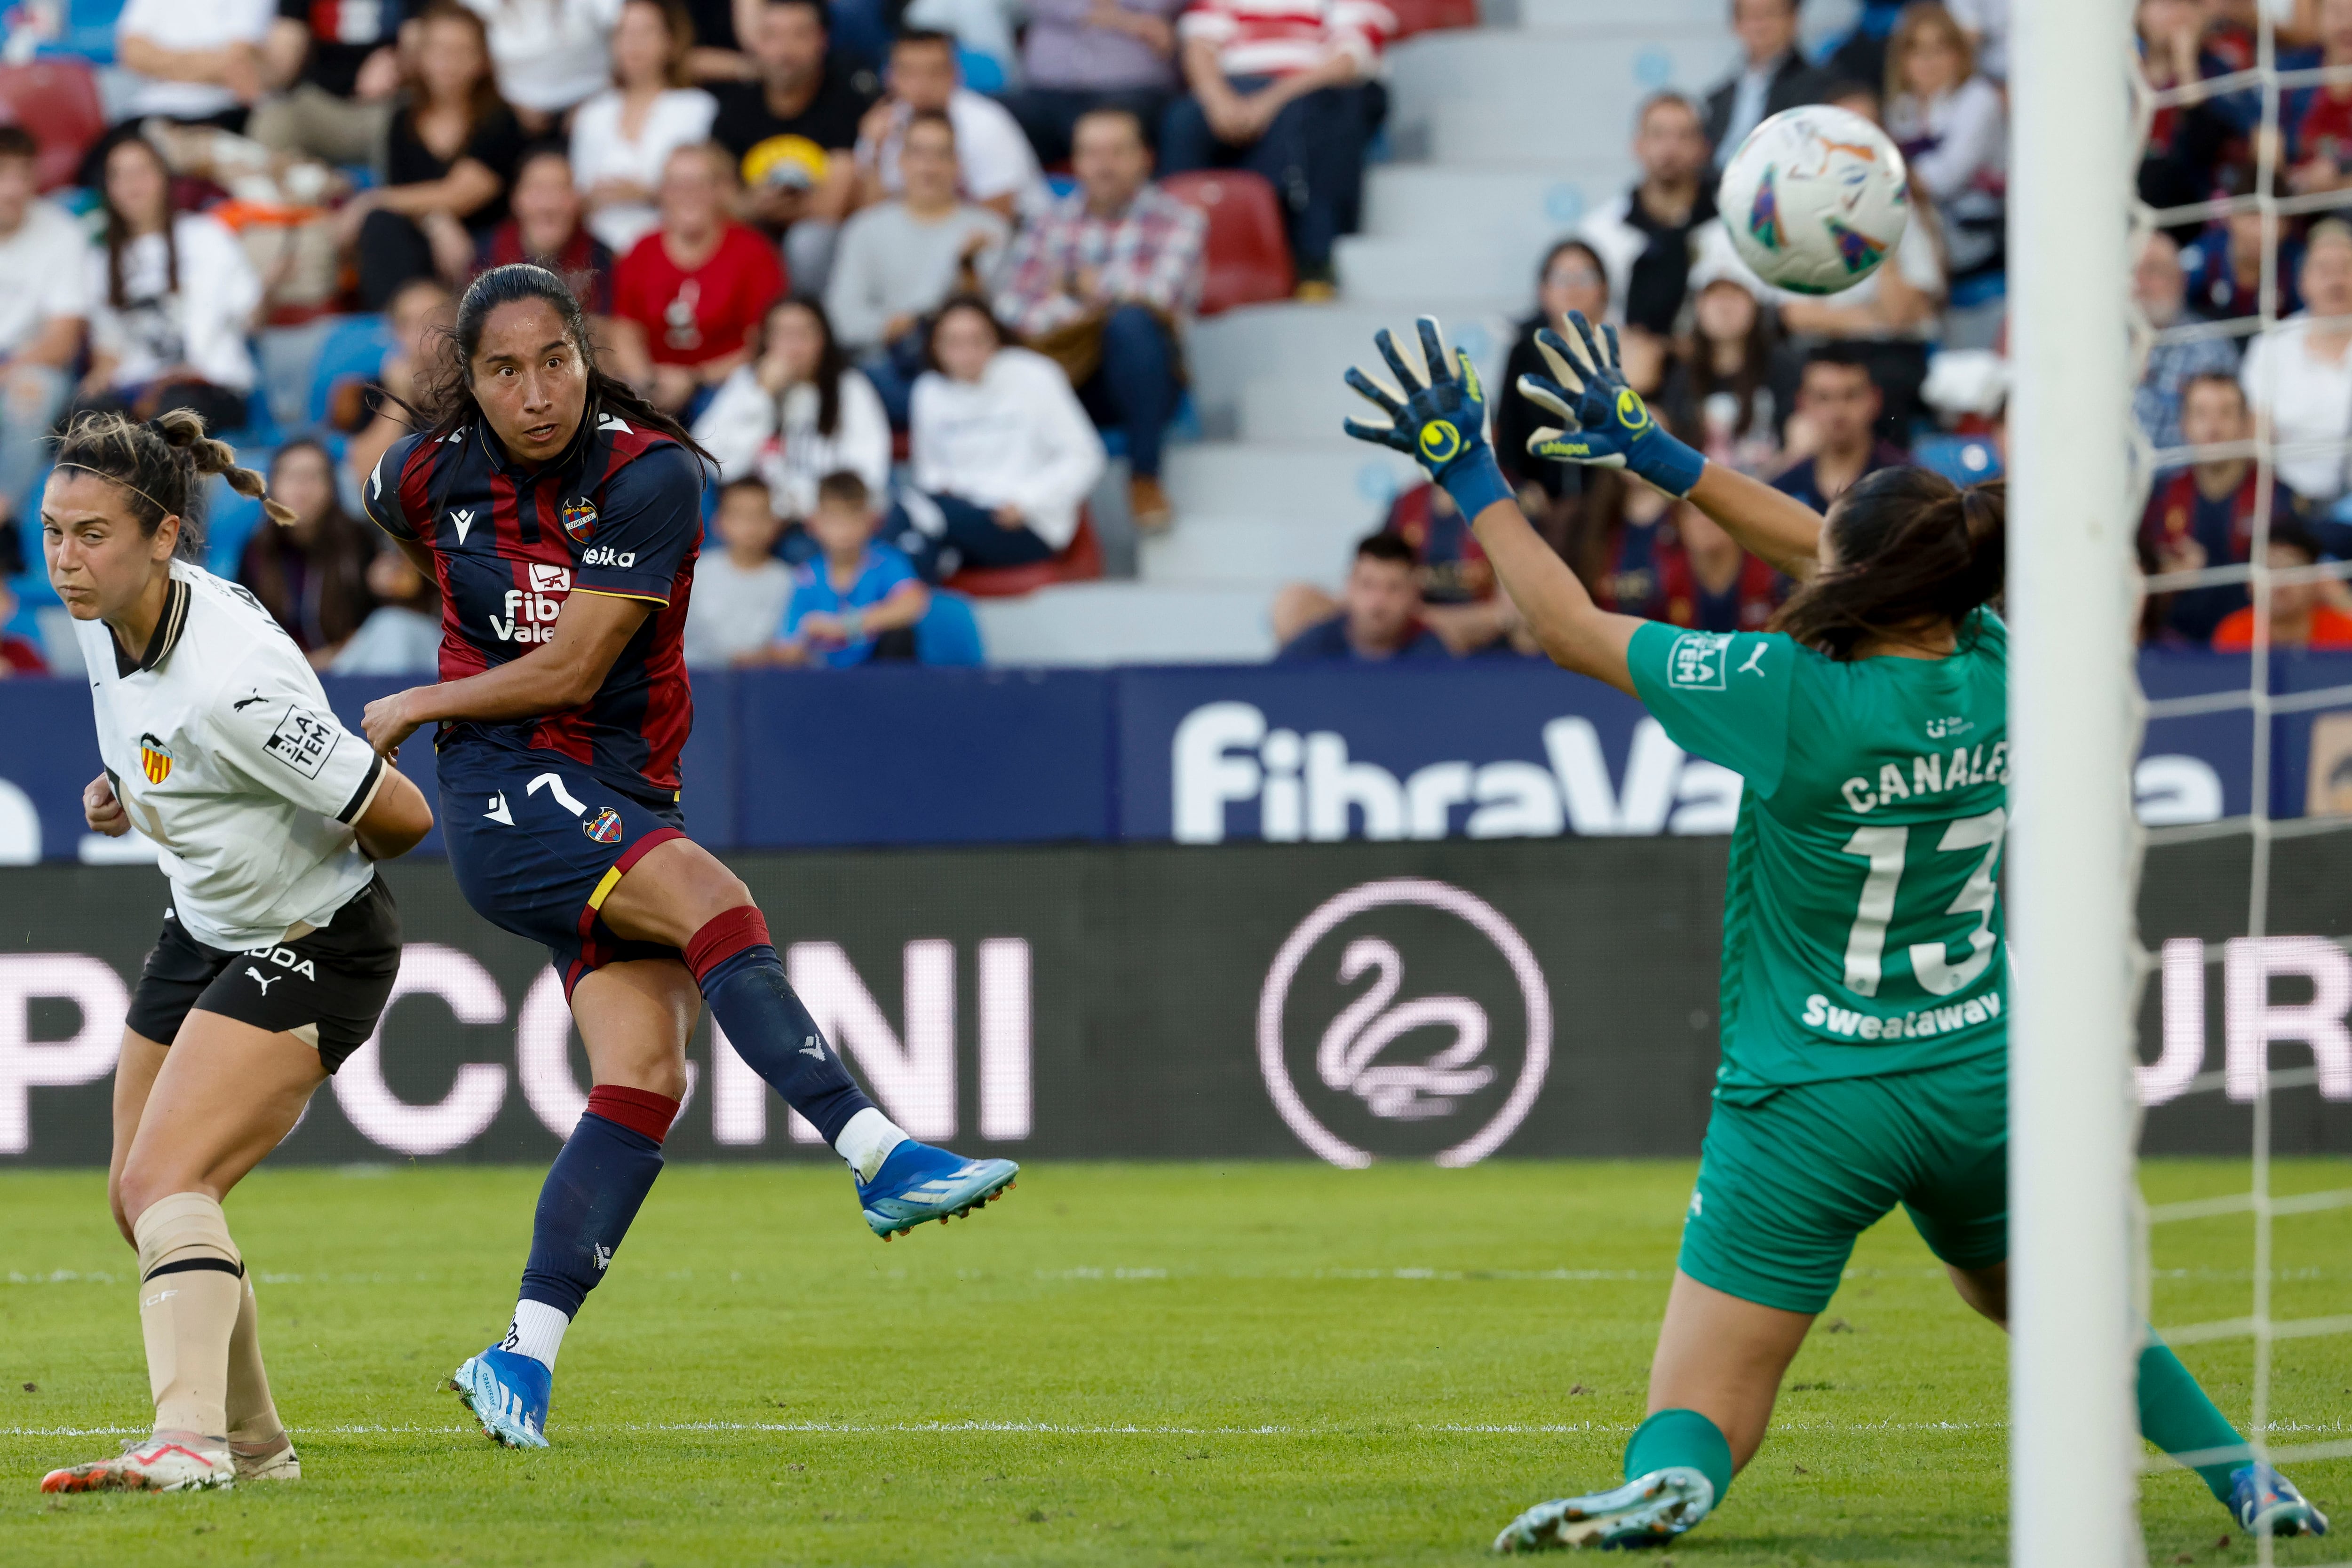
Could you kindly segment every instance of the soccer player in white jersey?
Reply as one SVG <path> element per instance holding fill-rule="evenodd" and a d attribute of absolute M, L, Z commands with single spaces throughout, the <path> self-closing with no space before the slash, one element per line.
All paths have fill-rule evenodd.
<path fill-rule="evenodd" d="M 299 1477 L 299 1463 L 273 1405 L 260 1354 L 255 1294 L 221 1207 L 224 1196 L 292 1129 L 315 1089 L 373 1033 L 399 968 L 398 913 L 373 862 L 407 852 L 429 832 L 434 818 L 419 789 L 337 721 L 305 656 L 250 593 L 198 568 L 202 483 L 216 473 L 247 496 L 262 496 L 262 481 L 184 410 L 142 424 L 113 414 L 83 416 L 64 437 L 42 497 L 41 522 L 49 579 L 72 617 L 89 673 L 103 772 L 84 791 L 90 828 L 112 836 L 135 829 L 156 843 L 173 894 L 128 1016 L 115 1083 L 110 1197 L 117 1225 L 138 1251 L 141 1318 L 155 1410 L 154 1433 L 115 1458 L 50 1471 L 43 1491 L 178 1490 Z"/>

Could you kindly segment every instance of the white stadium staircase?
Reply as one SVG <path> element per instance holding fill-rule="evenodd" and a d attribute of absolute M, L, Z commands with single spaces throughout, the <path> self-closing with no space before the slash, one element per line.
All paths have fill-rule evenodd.
<path fill-rule="evenodd" d="M 1192 396 L 1205 440 L 1170 447 L 1164 478 L 1179 516 L 1171 534 L 1131 544 L 1124 514 L 1124 465 L 1115 464 L 1094 505 L 1113 563 L 1133 559 L 1135 579 L 1065 586 L 978 606 L 992 663 L 1076 664 L 1258 660 L 1274 652 L 1268 609 L 1281 584 L 1303 580 L 1338 587 L 1357 538 L 1378 525 L 1410 462 L 1345 438 L 1340 421 L 1366 407 L 1340 382 L 1347 366 L 1371 359 L 1370 336 L 1384 324 L 1409 339 L 1412 316 L 1433 310 L 1496 382 L 1515 322 L 1533 308 L 1534 274 L 1544 247 L 1631 183 L 1633 112 L 1647 93 L 1668 85 L 1696 93 L 1726 73 L 1736 56 L 1724 0 L 1487 0 L 1485 26 L 1420 34 L 1389 53 L 1388 160 L 1369 169 L 1362 233 L 1339 242 L 1338 303 L 1247 306 L 1194 324 L 1188 342 Z M 1839 5 L 1808 5 L 1808 32 L 1826 25 Z"/>

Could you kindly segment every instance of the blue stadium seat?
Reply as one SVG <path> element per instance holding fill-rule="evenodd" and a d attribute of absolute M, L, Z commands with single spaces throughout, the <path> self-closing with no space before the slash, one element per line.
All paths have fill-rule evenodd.
<path fill-rule="evenodd" d="M 1938 433 L 1921 436 L 1913 444 L 1911 461 L 1963 486 L 1982 482 L 2000 476 L 2002 467 L 1999 454 L 1988 437 Z"/>
<path fill-rule="evenodd" d="M 115 26 L 126 0 L 67 0 L 59 37 L 43 41 L 36 49 L 36 58 L 70 57 L 82 59 L 101 67 L 115 64 Z"/>
<path fill-rule="evenodd" d="M 264 517 L 260 503 L 233 491 L 224 478 L 216 476 L 208 481 L 205 507 L 205 568 L 215 575 L 235 580 L 245 546 Z M 275 452 L 270 448 L 236 443 L 240 464 L 266 472 Z"/>
<path fill-rule="evenodd" d="M 339 319 L 320 341 L 311 373 L 305 410 L 307 420 L 313 424 L 325 423 L 337 385 L 348 381 L 372 381 L 378 375 L 383 358 L 394 347 L 391 332 L 379 315 L 354 315 Z"/>
<path fill-rule="evenodd" d="M 994 57 L 958 44 L 959 65 L 963 85 L 974 91 L 992 96 L 1003 93 L 1009 86 L 1009 75 L 1005 63 Z"/>
<path fill-rule="evenodd" d="M 923 665 L 977 667 L 984 664 L 984 650 L 980 629 L 970 601 L 956 594 L 935 591 L 925 616 L 915 626 L 918 659 Z"/>

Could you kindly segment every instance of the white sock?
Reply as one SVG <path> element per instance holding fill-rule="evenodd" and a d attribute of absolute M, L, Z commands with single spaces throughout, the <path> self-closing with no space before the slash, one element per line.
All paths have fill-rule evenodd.
<path fill-rule="evenodd" d="M 499 1347 L 537 1360 L 552 1371 L 570 1319 L 558 1308 L 538 1301 L 521 1299 L 518 1303 L 509 1330 Z"/>
<path fill-rule="evenodd" d="M 907 1140 L 907 1134 L 877 1109 L 870 1106 L 854 1114 L 835 1140 L 835 1150 L 851 1166 L 862 1181 L 871 1181 L 893 1149 Z"/>

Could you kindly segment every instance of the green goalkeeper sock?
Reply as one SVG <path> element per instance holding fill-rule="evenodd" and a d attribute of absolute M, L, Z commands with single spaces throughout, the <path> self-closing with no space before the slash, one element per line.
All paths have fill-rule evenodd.
<path fill-rule="evenodd" d="M 1708 1417 L 1694 1410 L 1675 1408 L 1652 1413 L 1630 1438 L 1624 1455 L 1624 1473 L 1628 1480 L 1670 1466 L 1694 1469 L 1706 1476 L 1714 1487 L 1715 1505 L 1719 1506 L 1733 1479 L 1734 1464 L 1726 1435 Z"/>
<path fill-rule="evenodd" d="M 2151 1340 L 2139 1357 L 2137 1382 L 2139 1428 L 2146 1438 L 2170 1454 L 2244 1447 L 2244 1438 L 2223 1416 L 2168 1346 Z M 2191 1466 L 2218 1500 L 2226 1504 L 2230 1501 L 2231 1471 L 2250 1462 L 2250 1456 L 2242 1453 Z"/>

